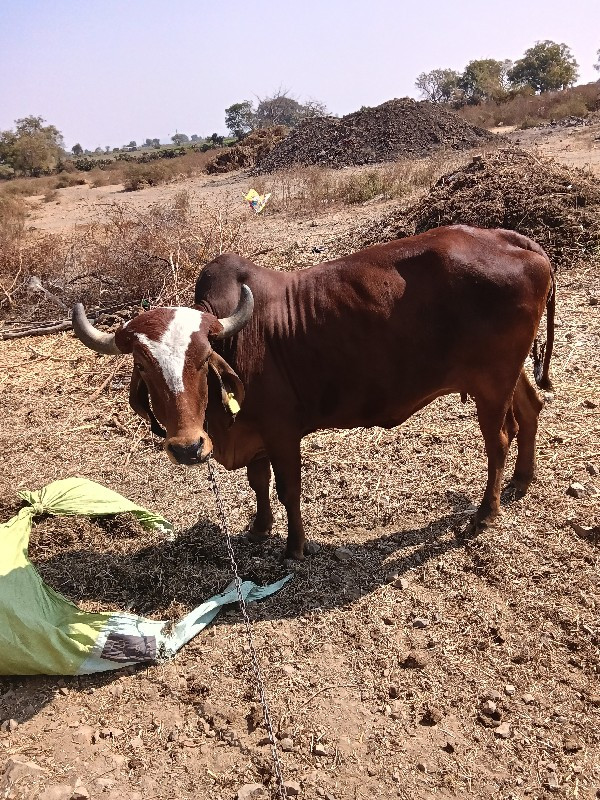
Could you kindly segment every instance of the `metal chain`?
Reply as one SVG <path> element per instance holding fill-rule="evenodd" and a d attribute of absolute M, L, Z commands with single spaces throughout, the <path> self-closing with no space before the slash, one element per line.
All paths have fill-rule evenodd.
<path fill-rule="evenodd" d="M 234 575 L 237 597 L 245 624 L 246 635 L 255 677 L 262 706 L 265 725 L 268 733 L 277 784 L 278 796 L 283 800 L 287 800 L 287 795 L 283 780 L 282 766 L 279 756 L 267 699 L 265 687 L 254 643 L 249 616 L 241 588 L 242 582 L 239 576 L 238 568 L 234 553 L 230 534 L 227 524 L 225 513 L 216 478 L 216 474 L 212 456 L 208 460 L 208 476 L 210 485 L 214 495 L 221 529 L 225 536 L 228 551 Z"/>

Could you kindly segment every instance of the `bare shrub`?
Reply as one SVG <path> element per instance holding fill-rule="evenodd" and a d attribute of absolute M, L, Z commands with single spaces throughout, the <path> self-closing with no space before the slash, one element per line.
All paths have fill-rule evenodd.
<path fill-rule="evenodd" d="M 0 194 L 0 308 L 9 307 L 13 304 L 12 296 L 22 270 L 20 259 L 20 251 L 24 237 L 26 213 L 25 204 L 21 198 Z"/>
<path fill-rule="evenodd" d="M 128 164 L 124 171 L 124 186 L 126 190 L 131 191 L 139 190 L 148 186 L 155 186 L 164 183 L 171 177 L 168 168 L 164 163 L 158 162 L 143 164 Z"/>
<path fill-rule="evenodd" d="M 55 188 L 60 189 L 80 185 L 85 185 L 87 181 L 85 176 L 81 173 L 77 172 L 60 172 L 55 181 Z"/>
<path fill-rule="evenodd" d="M 187 192 L 181 192 L 172 199 L 139 211 L 114 203 L 109 211 L 108 220 L 61 235 L 45 234 L 24 230 L 24 213 L 17 198 L 0 198 L 5 203 L 12 203 L 13 215 L 2 214 L 4 235 L 11 245 L 2 249 L 0 280 L 3 297 L 0 307 L 31 319 L 57 315 L 56 298 L 67 308 L 82 300 L 88 307 L 117 305 L 146 299 L 157 306 L 192 302 L 194 283 L 203 265 L 226 250 L 249 253 L 249 243 L 242 218 L 227 210 L 192 203 Z M 32 276 L 39 277 L 41 282 L 55 296 L 55 302 L 40 294 L 31 295 L 30 286 Z"/>
<path fill-rule="evenodd" d="M 255 176 L 252 181 L 252 187 L 261 194 L 271 193 L 270 201 L 262 213 L 271 214 L 286 211 L 318 211 L 335 205 L 364 203 L 376 199 L 386 200 L 403 197 L 417 191 L 431 188 L 437 179 L 457 158 L 456 153 L 448 154 L 442 151 L 426 159 L 400 161 L 366 168 L 345 171 L 324 169 L 320 167 L 302 167 L 278 172 L 268 176 Z"/>
<path fill-rule="evenodd" d="M 43 198 L 43 203 L 56 202 L 60 202 L 58 193 L 57 189 L 51 189 L 46 192 Z"/>
<path fill-rule="evenodd" d="M 571 116 L 584 116 L 589 112 L 600 109 L 600 92 L 597 84 L 593 83 L 561 91 L 547 92 L 537 95 L 522 93 L 503 103 L 491 101 L 477 105 L 463 107 L 458 112 L 471 123 L 486 127 L 502 125 L 513 125 L 528 127 L 554 119 L 558 120 Z"/>

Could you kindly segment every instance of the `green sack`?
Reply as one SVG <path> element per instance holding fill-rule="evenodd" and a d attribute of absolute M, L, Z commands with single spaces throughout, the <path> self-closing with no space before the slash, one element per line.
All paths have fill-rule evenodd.
<path fill-rule="evenodd" d="M 234 582 L 222 594 L 214 596 L 176 623 L 152 620 L 123 612 L 88 613 L 83 611 L 45 584 L 28 557 L 28 545 L 34 516 L 39 514 L 100 516 L 128 512 L 136 516 L 143 526 L 172 534 L 173 526 L 167 520 L 136 505 L 120 495 L 95 482 L 80 478 L 55 481 L 38 492 L 20 491 L 20 496 L 30 504 L 8 522 L 0 525 L 0 675 L 54 674 L 75 675 L 118 669 L 126 666 L 170 658 L 185 644 L 212 621 L 224 605 L 238 601 Z M 261 599 L 277 591 L 290 579 L 289 575 L 275 583 L 262 588 L 249 581 L 240 586 L 247 602 Z"/>

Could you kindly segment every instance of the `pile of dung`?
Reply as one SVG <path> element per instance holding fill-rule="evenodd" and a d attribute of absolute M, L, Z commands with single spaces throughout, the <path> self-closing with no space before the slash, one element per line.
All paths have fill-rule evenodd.
<path fill-rule="evenodd" d="M 405 158 L 423 157 L 439 150 L 462 150 L 480 146 L 497 139 L 493 134 L 468 122 L 460 116 L 441 105 L 404 98 L 391 100 L 372 108 L 365 108 L 341 118 L 327 117 L 307 119 L 262 157 L 258 158 L 254 172 L 258 174 L 300 166 L 318 165 L 332 168 L 379 163 Z"/>
<path fill-rule="evenodd" d="M 564 166 L 551 159 L 536 156 L 518 148 L 502 148 L 485 155 L 477 155 L 464 166 L 441 177 L 425 196 L 412 208 L 394 210 L 375 223 L 363 229 L 355 238 L 361 247 L 422 232 L 435 227 L 456 224 L 466 224 L 487 228 L 503 228 L 515 230 L 531 238 L 544 248 L 556 268 L 566 268 L 600 253 L 600 182 L 583 170 Z"/>
<path fill-rule="evenodd" d="M 256 160 L 265 156 L 288 132 L 288 128 L 280 125 L 252 131 L 237 144 L 225 150 L 217 155 L 214 160 L 207 165 L 206 170 L 209 174 L 224 173 L 243 168 L 248 168 L 254 166 Z"/>
<path fill-rule="evenodd" d="M 429 193 L 413 210 L 411 215 L 415 232 L 419 233 L 437 226 L 462 223 L 485 227 L 499 227 L 515 230 L 531 238 L 544 248 L 556 267 L 567 267 L 598 252 L 600 247 L 600 182 L 582 170 L 566 167 L 550 159 L 540 158 L 517 148 L 507 148 L 487 155 L 474 157 L 468 165 L 439 179 Z"/>

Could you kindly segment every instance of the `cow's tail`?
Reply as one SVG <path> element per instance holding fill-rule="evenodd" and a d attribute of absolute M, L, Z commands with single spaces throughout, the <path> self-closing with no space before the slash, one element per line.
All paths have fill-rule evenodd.
<path fill-rule="evenodd" d="M 554 271 L 551 267 L 551 285 L 546 302 L 547 322 L 547 329 L 546 342 L 540 346 L 538 336 L 534 341 L 532 354 L 534 363 L 534 375 L 537 386 L 542 390 L 552 391 L 553 387 L 549 374 L 550 362 L 552 354 L 554 342 L 554 324 L 555 312 L 556 284 Z"/>

